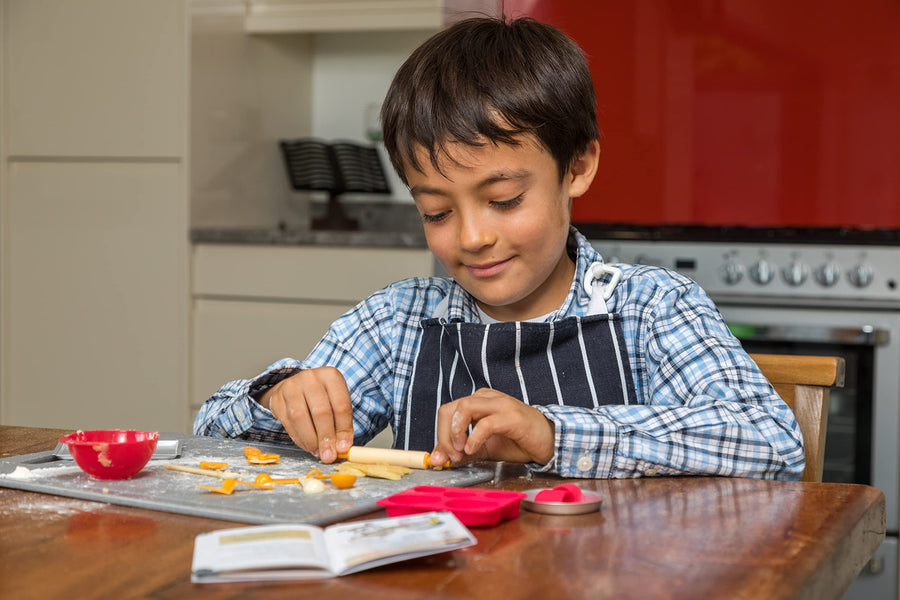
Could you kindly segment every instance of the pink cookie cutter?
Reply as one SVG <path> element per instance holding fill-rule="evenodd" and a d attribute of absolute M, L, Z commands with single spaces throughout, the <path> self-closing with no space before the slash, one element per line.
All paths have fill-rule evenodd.
<path fill-rule="evenodd" d="M 422 485 L 414 487 L 379 500 L 377 504 L 385 508 L 388 516 L 400 516 L 429 511 L 450 511 L 466 526 L 493 526 L 504 520 L 516 518 L 519 514 L 520 501 L 527 495 L 521 492 Z"/>

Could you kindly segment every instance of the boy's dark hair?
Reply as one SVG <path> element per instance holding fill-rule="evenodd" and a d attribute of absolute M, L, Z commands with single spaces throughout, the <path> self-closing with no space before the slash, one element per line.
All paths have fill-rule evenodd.
<path fill-rule="evenodd" d="M 519 144 L 522 134 L 531 133 L 555 159 L 561 179 L 569 167 L 599 135 L 596 119 L 594 90 L 584 54 L 577 44 L 556 28 L 531 19 L 471 18 L 459 22 L 433 36 L 412 53 L 396 73 L 385 99 L 381 113 L 384 142 L 394 168 L 406 183 L 405 168 L 410 166 L 421 172 L 422 167 L 416 156 L 417 147 L 428 151 L 431 163 L 437 171 L 439 155 L 447 155 L 446 143 L 459 142 L 473 146 L 495 143 Z"/>

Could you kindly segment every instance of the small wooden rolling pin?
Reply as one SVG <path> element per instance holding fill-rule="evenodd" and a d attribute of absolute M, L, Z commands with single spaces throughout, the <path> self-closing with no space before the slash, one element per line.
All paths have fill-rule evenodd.
<path fill-rule="evenodd" d="M 385 464 L 401 466 L 414 469 L 445 468 L 451 465 L 449 460 L 443 465 L 436 466 L 431 464 L 429 452 L 369 447 L 365 446 L 353 446 L 345 453 L 339 453 L 338 458 L 365 464 Z"/>

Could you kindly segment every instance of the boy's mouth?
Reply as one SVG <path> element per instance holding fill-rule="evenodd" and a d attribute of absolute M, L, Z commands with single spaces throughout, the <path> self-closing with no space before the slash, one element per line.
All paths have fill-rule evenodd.
<path fill-rule="evenodd" d="M 486 278 L 491 277 L 499 273 L 505 269 L 511 259 L 505 259 L 505 260 L 489 262 L 477 264 L 464 264 L 464 266 L 473 277 L 480 278 Z"/>

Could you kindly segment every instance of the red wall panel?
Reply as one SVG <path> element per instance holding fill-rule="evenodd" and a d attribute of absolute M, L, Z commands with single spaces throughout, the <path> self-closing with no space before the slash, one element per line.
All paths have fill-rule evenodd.
<path fill-rule="evenodd" d="M 602 153 L 599 174 L 589 194 L 575 202 L 574 220 L 607 223 L 900 228 L 900 3 L 896 0 L 548 0 L 506 0 L 504 9 L 509 16 L 527 14 L 560 27 L 580 44 L 588 56 L 597 94 Z"/>

